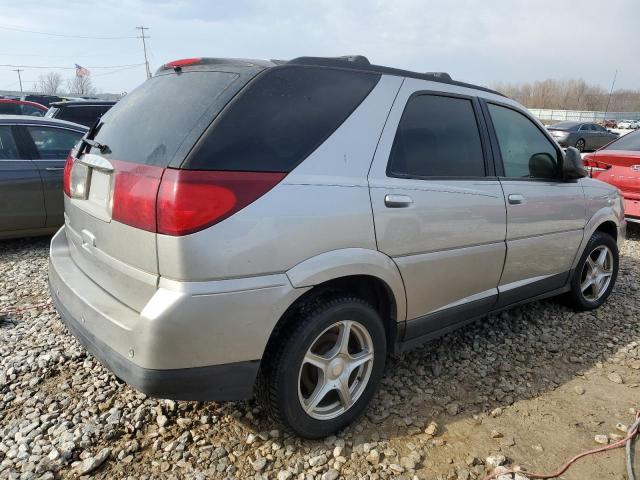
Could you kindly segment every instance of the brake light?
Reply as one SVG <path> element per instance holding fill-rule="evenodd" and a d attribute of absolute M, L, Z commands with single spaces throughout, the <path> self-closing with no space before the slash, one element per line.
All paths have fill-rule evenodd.
<path fill-rule="evenodd" d="M 71 175 L 71 171 L 73 167 L 75 160 L 71 153 L 67 156 L 64 168 L 63 177 L 63 190 L 65 194 L 69 197 L 71 197 L 70 181 Z"/>
<path fill-rule="evenodd" d="M 215 224 L 227 218 L 253 202 L 270 190 L 285 177 L 285 173 L 181 170 L 168 169 L 164 172 L 158 193 L 157 208 L 157 233 L 175 236 L 191 234 Z"/>
<path fill-rule="evenodd" d="M 163 167 L 137 164 L 119 161 L 111 161 L 115 169 L 115 180 L 112 199 L 112 219 L 131 226 L 152 232 L 156 232 L 156 198 L 163 171 Z"/>
<path fill-rule="evenodd" d="M 585 157 L 583 160 L 584 165 L 591 175 L 595 172 L 602 172 L 609 169 L 613 166 L 596 160 L 592 157 Z"/>
<path fill-rule="evenodd" d="M 200 58 L 187 58 L 185 59 L 176 60 L 166 63 L 165 66 L 167 68 L 179 68 L 199 63 L 202 59 Z"/>

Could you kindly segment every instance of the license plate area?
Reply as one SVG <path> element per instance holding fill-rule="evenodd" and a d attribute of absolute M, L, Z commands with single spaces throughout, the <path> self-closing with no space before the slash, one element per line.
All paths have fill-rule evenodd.
<path fill-rule="evenodd" d="M 86 168 L 85 186 L 86 185 L 83 196 L 79 198 L 72 198 L 72 203 L 77 207 L 94 217 L 106 222 L 111 222 L 111 206 L 113 176 L 113 172 L 104 170 L 96 167 L 80 163 L 74 167 L 74 171 L 80 166 L 83 172 Z"/>

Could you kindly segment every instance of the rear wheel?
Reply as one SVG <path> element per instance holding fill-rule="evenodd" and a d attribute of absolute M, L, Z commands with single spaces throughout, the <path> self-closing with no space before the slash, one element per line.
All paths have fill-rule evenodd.
<path fill-rule="evenodd" d="M 263 403 L 277 421 L 304 438 L 317 438 L 327 436 L 348 425 L 363 412 L 372 397 L 383 374 L 386 354 L 386 337 L 380 316 L 370 305 L 358 298 L 340 296 L 317 301 L 309 308 L 300 308 L 299 314 L 290 319 L 292 327 L 266 356 L 262 369 L 261 392 Z"/>
<path fill-rule="evenodd" d="M 575 148 L 579 150 L 581 152 L 583 152 L 585 148 L 585 141 L 584 139 L 580 139 L 576 142 L 575 147 Z"/>
<path fill-rule="evenodd" d="M 612 291 L 617 277 L 619 262 L 619 256 L 616 242 L 611 236 L 602 232 L 595 232 L 589 241 L 581 258 L 574 272 L 571 282 L 571 290 L 568 295 L 571 304 L 578 310 L 589 310 L 597 308 L 604 303 Z"/>

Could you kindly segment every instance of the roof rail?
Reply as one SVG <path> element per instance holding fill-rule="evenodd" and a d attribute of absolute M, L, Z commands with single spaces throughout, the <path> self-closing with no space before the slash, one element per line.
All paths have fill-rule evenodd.
<path fill-rule="evenodd" d="M 303 65 L 332 66 L 344 66 L 345 62 L 351 65 L 364 66 L 370 66 L 371 64 L 365 56 L 359 55 L 346 55 L 348 56 L 330 57 L 311 57 L 307 56 L 295 58 L 286 63 L 292 64 Z"/>
<path fill-rule="evenodd" d="M 434 77 L 445 80 L 452 81 L 454 81 L 453 80 L 450 74 L 446 72 L 425 72 L 425 74 L 434 76 Z"/>

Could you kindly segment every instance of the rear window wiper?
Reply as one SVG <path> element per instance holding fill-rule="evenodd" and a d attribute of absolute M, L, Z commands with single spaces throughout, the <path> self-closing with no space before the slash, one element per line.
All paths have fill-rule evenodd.
<path fill-rule="evenodd" d="M 82 138 L 82 143 L 88 145 L 92 148 L 94 148 L 98 149 L 101 153 L 106 154 L 111 153 L 111 149 L 105 144 L 100 143 L 94 140 L 86 138 Z"/>

